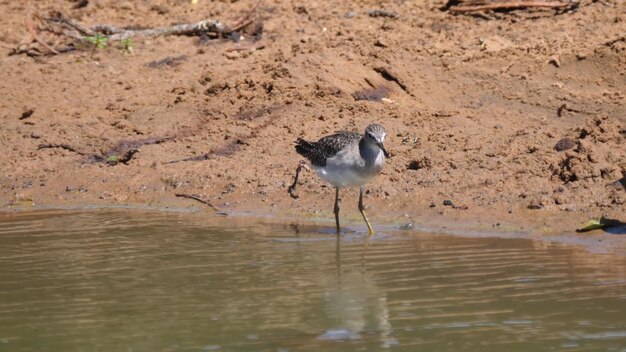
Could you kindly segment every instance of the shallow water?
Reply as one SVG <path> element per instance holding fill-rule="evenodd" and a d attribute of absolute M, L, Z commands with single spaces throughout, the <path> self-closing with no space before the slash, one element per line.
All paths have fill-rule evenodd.
<path fill-rule="evenodd" d="M 469 238 L 413 233 L 385 233 L 369 239 L 362 233 L 348 233 L 339 240 L 316 227 L 257 224 L 226 219 L 216 223 L 194 214 L 121 212 L 49 213 L 35 214 L 0 214 L 0 351 L 371 351 L 385 349 L 408 351 L 626 351 L 626 258 L 618 256 L 592 255 L 578 248 L 535 243 L 529 240 Z"/>

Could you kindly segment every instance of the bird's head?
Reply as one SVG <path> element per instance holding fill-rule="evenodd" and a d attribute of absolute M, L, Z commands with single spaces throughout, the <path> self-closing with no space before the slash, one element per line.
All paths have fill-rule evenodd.
<path fill-rule="evenodd" d="M 382 125 L 378 124 L 370 124 L 365 130 L 365 138 L 371 142 L 379 147 L 387 158 L 390 156 L 384 147 L 384 143 L 386 135 L 386 131 Z"/>

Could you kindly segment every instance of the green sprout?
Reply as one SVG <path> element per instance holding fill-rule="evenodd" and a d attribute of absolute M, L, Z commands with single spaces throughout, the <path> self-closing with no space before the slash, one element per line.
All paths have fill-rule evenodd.
<path fill-rule="evenodd" d="M 113 166 L 119 163 L 119 159 L 117 155 L 110 155 L 105 159 L 105 163 L 108 165 L 112 165 Z"/>
<path fill-rule="evenodd" d="M 96 35 L 90 36 L 86 36 L 84 37 L 85 41 L 89 42 L 90 43 L 96 47 L 100 49 L 102 49 L 106 48 L 107 44 L 108 37 L 104 36 L 99 33 L 94 34 Z"/>
<path fill-rule="evenodd" d="M 119 44 L 121 50 L 130 54 L 133 50 L 134 44 L 132 40 L 132 38 L 128 37 L 129 38 L 122 39 Z"/>

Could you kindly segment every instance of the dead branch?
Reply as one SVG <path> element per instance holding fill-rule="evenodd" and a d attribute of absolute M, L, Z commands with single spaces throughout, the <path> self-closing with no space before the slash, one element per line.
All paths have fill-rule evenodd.
<path fill-rule="evenodd" d="M 135 37 L 150 37 L 175 35 L 180 36 L 197 36 L 209 34 L 213 36 L 226 37 L 232 33 L 243 29 L 257 20 L 257 10 L 259 3 L 247 13 L 229 26 L 216 19 L 206 19 L 197 22 L 152 28 L 125 28 L 107 24 L 97 24 L 90 28 L 79 23 L 57 11 L 53 11 L 48 17 L 42 17 L 37 11 L 29 10 L 26 15 L 24 22 L 26 28 L 33 40 L 51 53 L 60 54 L 59 50 L 53 48 L 44 41 L 39 34 L 44 31 L 84 43 L 88 42 L 87 37 L 99 35 L 106 41 L 120 41 Z M 37 49 L 21 44 L 14 53 L 22 53 Z M 39 25 L 35 24 L 38 19 Z"/>
<path fill-rule="evenodd" d="M 108 35 L 108 40 L 117 41 L 139 36 L 143 37 L 147 37 L 175 35 L 198 35 L 211 32 L 220 34 L 231 31 L 218 20 L 211 20 L 207 19 L 191 24 L 182 24 L 178 25 L 154 28 L 155 29 L 132 29 L 124 30 L 120 32 Z M 103 28 L 104 24 L 98 27 Z"/>
<path fill-rule="evenodd" d="M 203 199 L 200 197 L 196 195 L 190 194 L 176 193 L 175 196 L 177 197 L 191 199 L 195 200 L 201 203 L 206 205 L 212 209 L 217 213 L 221 215 L 226 215 L 222 212 L 220 212 L 218 208 L 208 201 Z"/>
<path fill-rule="evenodd" d="M 395 13 L 390 11 L 379 9 L 375 10 L 368 11 L 368 16 L 373 17 L 381 17 L 396 18 L 399 16 Z"/>
<path fill-rule="evenodd" d="M 67 144 L 62 143 L 60 144 L 51 143 L 48 143 L 44 144 L 40 144 L 37 149 L 37 150 L 46 149 L 51 149 L 58 148 L 66 150 L 83 156 L 87 154 L 83 152 L 82 152 Z"/>
<path fill-rule="evenodd" d="M 54 12 L 50 17 L 46 18 L 46 20 L 57 24 L 68 29 L 72 29 L 77 31 L 79 35 L 78 39 L 86 36 L 91 36 L 95 35 L 94 30 L 89 29 L 84 27 L 70 18 L 59 12 Z M 71 37 L 76 38 L 76 35 Z M 72 34 L 71 32 L 67 34 Z"/>
<path fill-rule="evenodd" d="M 578 2 L 570 1 L 545 1 L 523 0 L 513 1 L 491 0 L 473 0 L 459 1 L 457 0 L 453 6 L 448 6 L 448 9 L 452 12 L 456 12 L 460 13 L 480 11 L 491 10 L 510 10 L 528 8 L 550 8 L 557 9 L 572 8 L 578 6 Z"/>
<path fill-rule="evenodd" d="M 75 39 L 81 39 L 85 36 L 92 36 L 96 34 L 100 34 L 112 41 L 118 41 L 134 37 L 148 37 L 174 35 L 198 35 L 211 32 L 221 34 L 231 30 L 218 20 L 213 20 L 207 19 L 194 23 L 143 29 L 126 29 L 107 24 L 98 24 L 89 29 L 75 22 L 62 14 L 57 12 L 56 14 L 45 19 L 48 21 L 64 27 L 67 29 L 72 29 L 76 32 L 66 32 L 65 34 Z"/>
<path fill-rule="evenodd" d="M 41 21 L 42 19 L 35 10 L 29 9 L 26 14 L 24 21 L 25 26 L 32 38 L 34 40 L 46 49 L 55 54 L 59 54 L 60 53 L 51 47 L 40 38 L 34 24 L 33 20 L 36 18 Z"/>
<path fill-rule="evenodd" d="M 260 0 L 249 12 L 237 20 L 232 23 L 230 29 L 231 32 L 236 32 L 244 28 L 255 21 L 256 17 L 257 10 L 261 3 Z"/>

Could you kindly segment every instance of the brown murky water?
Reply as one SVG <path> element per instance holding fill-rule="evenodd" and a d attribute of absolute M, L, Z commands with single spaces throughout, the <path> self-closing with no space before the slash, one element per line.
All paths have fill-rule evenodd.
<path fill-rule="evenodd" d="M 227 219 L 216 225 L 195 214 L 118 212 L 48 213 L 0 215 L 0 351 L 372 351 L 386 349 L 405 351 L 626 351 L 626 259 L 620 256 L 592 255 L 578 248 L 537 243 L 527 240 L 468 238 L 412 233 L 385 233 L 368 240 L 362 233 L 348 233 L 337 242 L 335 237 L 316 228 L 240 223 Z"/>

